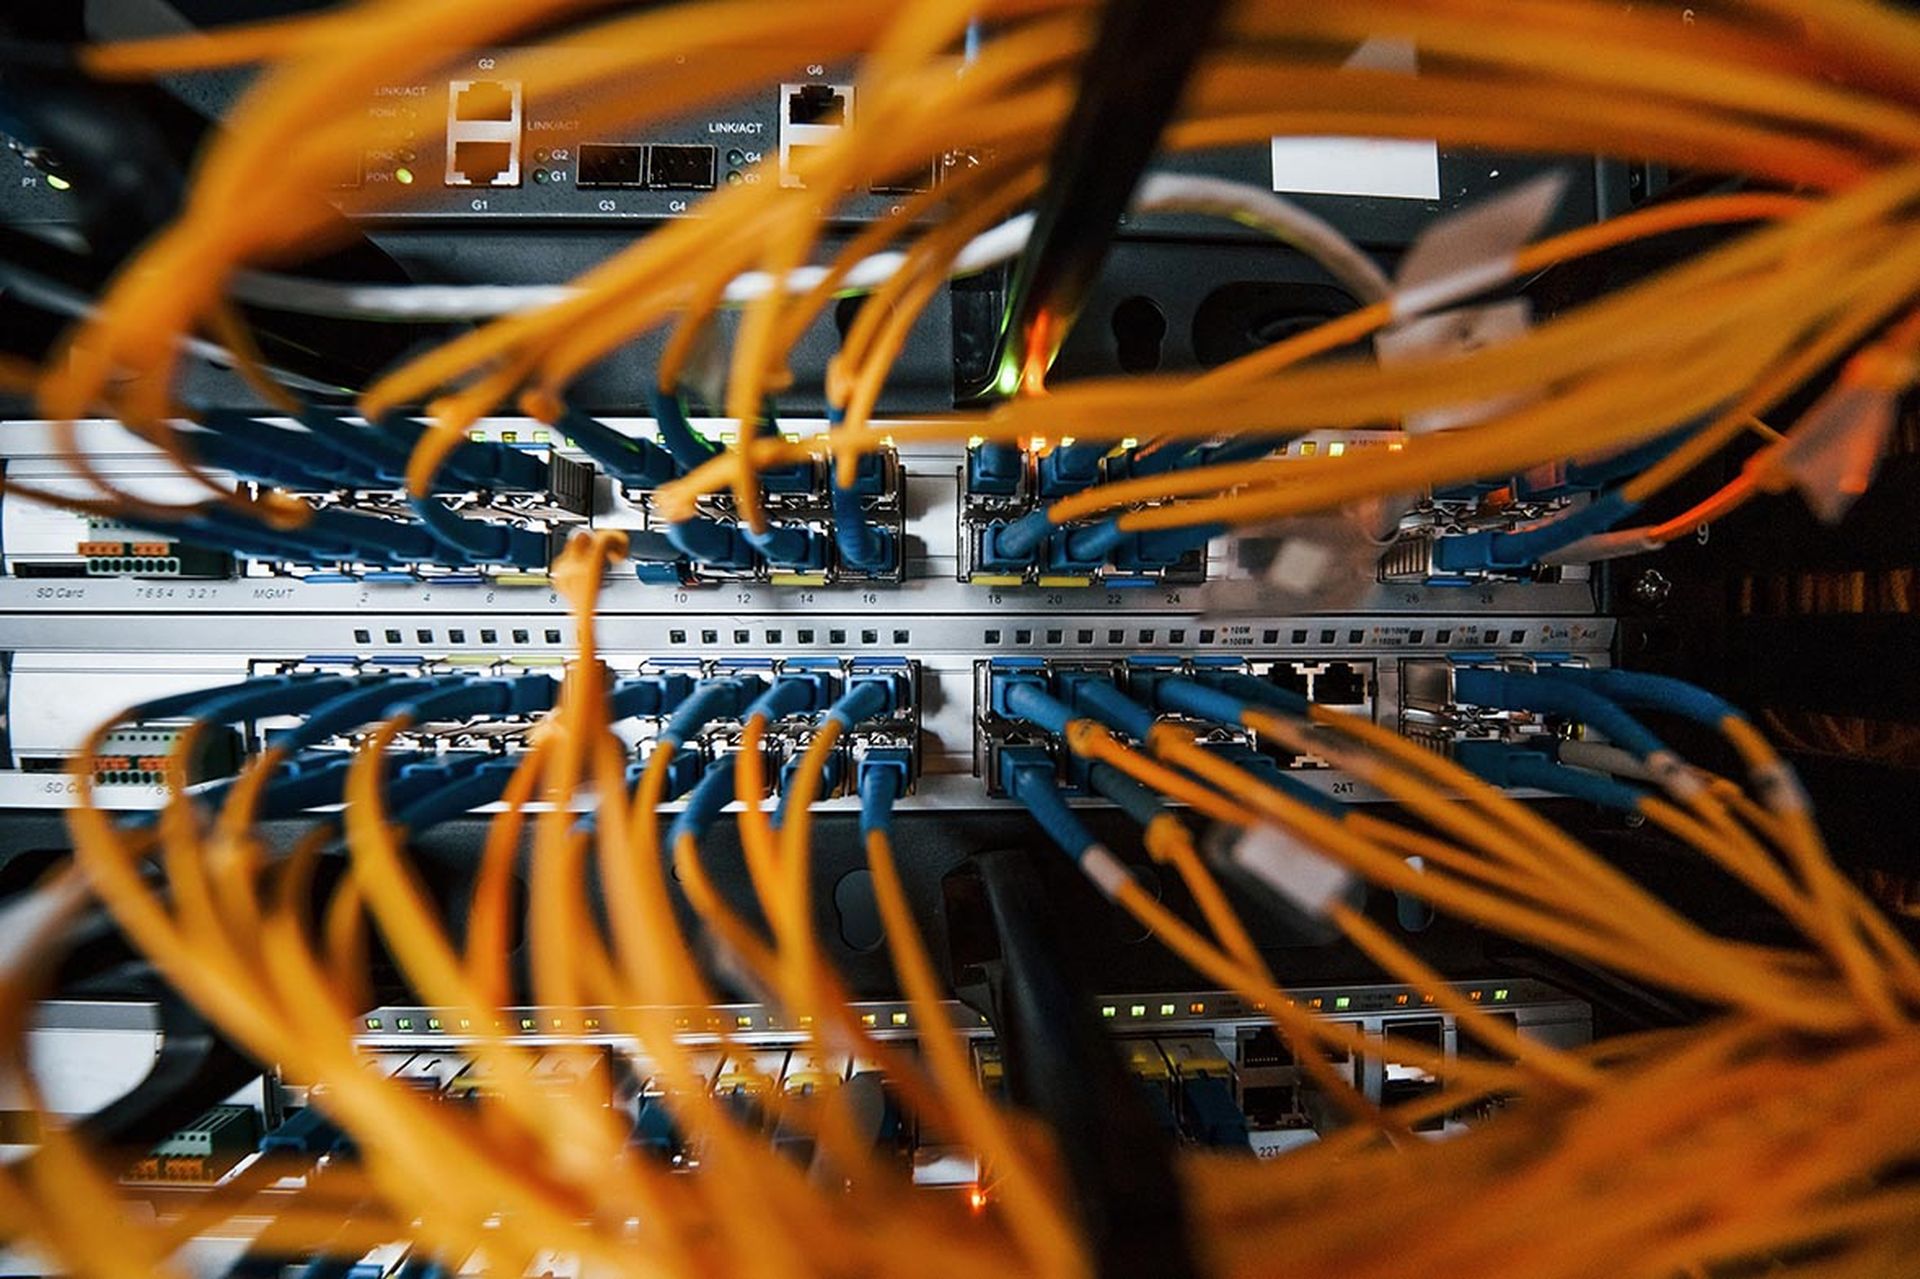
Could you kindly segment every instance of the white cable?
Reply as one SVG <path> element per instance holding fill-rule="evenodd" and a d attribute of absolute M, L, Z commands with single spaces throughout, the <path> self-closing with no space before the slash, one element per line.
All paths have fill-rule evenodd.
<path fill-rule="evenodd" d="M 450 321 L 483 319 L 546 307 L 577 296 L 578 290 L 566 285 L 392 285 L 323 281 L 268 272 L 241 271 L 229 290 L 236 300 L 276 310 L 353 319 L 400 321 Z M 1266 232 L 1310 256 L 1365 303 L 1388 297 L 1392 286 L 1377 264 L 1325 220 L 1261 187 L 1211 177 L 1179 174 L 1149 174 L 1137 189 L 1130 211 L 1136 214 L 1184 212 L 1227 218 Z M 973 238 L 955 258 L 952 273 L 958 278 L 1017 258 L 1031 237 L 1035 217 L 1025 212 Z M 868 292 L 900 271 L 907 257 L 898 251 L 864 257 L 849 270 L 840 287 L 847 292 Z M 723 294 L 723 304 L 737 307 L 764 295 L 776 285 L 773 275 L 750 271 L 734 279 Z M 826 276 L 826 266 L 808 266 L 789 273 L 784 284 L 791 294 L 812 290 Z"/>
<path fill-rule="evenodd" d="M 1653 773 L 1640 758 L 1621 748 L 1604 743 L 1581 740 L 1562 741 L 1558 747 L 1558 759 L 1562 764 L 1587 770 L 1643 781 L 1653 781 Z"/>

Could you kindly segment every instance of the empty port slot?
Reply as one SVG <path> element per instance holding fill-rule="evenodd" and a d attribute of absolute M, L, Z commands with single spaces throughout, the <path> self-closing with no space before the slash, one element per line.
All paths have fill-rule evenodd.
<path fill-rule="evenodd" d="M 496 81 L 474 81 L 457 91 L 454 118 L 465 121 L 511 121 L 515 114 L 515 91 L 512 85 Z"/>
<path fill-rule="evenodd" d="M 1249 1031 L 1242 1031 L 1240 1037 L 1240 1064 L 1243 1071 L 1294 1066 L 1295 1058 L 1290 1048 L 1271 1027 L 1260 1027 Z"/>
<path fill-rule="evenodd" d="M 1308 697 L 1311 686 L 1311 676 L 1307 669 L 1298 664 L 1276 663 L 1270 674 L 1271 681 L 1283 688 L 1296 693 L 1303 698 Z"/>
<path fill-rule="evenodd" d="M 1444 1050 L 1444 1023 L 1438 1018 L 1390 1022 L 1384 1028 L 1385 1039 L 1381 1104 L 1390 1108 L 1436 1092 L 1441 1088 L 1440 1081 L 1424 1070 L 1395 1062 L 1392 1057 L 1392 1046 L 1396 1041 L 1416 1043 L 1436 1053 Z M 1437 1131 L 1445 1127 L 1446 1117 L 1443 1112 L 1415 1122 L 1411 1125 L 1415 1131 Z"/>
<path fill-rule="evenodd" d="M 647 167 L 647 185 L 653 189 L 676 190 L 705 190 L 714 188 L 717 161 L 716 148 L 704 145 L 666 145 L 656 144 L 648 148 Z"/>
<path fill-rule="evenodd" d="M 934 165 L 930 162 L 922 168 L 874 181 L 870 187 L 871 193 L 885 195 L 905 195 L 928 191 L 934 185 L 935 177 Z"/>
<path fill-rule="evenodd" d="M 578 147 L 577 186 L 581 188 L 639 188 L 645 184 L 645 147 L 637 144 L 613 144 L 587 143 Z"/>
<path fill-rule="evenodd" d="M 840 127 L 846 123 L 847 103 L 845 95 L 833 86 L 824 84 L 804 84 L 789 92 L 787 99 L 787 120 L 789 124 Z"/>
<path fill-rule="evenodd" d="M 1368 681 L 1365 671 L 1350 663 L 1332 661 L 1314 677 L 1313 701 L 1331 705 L 1356 705 L 1365 703 L 1368 693 Z"/>
<path fill-rule="evenodd" d="M 1296 1089 L 1292 1086 L 1268 1085 L 1245 1087 L 1242 1091 L 1242 1107 L 1249 1125 L 1258 1128 L 1277 1127 L 1296 1116 L 1300 1109 Z"/>
<path fill-rule="evenodd" d="M 507 142 L 481 141 L 463 141 L 454 143 L 450 180 L 469 185 L 512 185 L 512 171 L 514 167 L 514 146 Z"/>

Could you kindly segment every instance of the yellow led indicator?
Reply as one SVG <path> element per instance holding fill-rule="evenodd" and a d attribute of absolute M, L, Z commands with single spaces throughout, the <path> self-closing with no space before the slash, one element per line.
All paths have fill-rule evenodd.
<path fill-rule="evenodd" d="M 1342 456 L 1346 450 L 1346 443 L 1339 441 L 1329 442 L 1328 451 L 1329 456 L 1335 457 Z"/>
<path fill-rule="evenodd" d="M 1170 1003 L 1164 1003 L 1160 1005 L 1159 1015 L 1163 1017 L 1170 1017 L 1175 1015 L 1177 1011 L 1177 1005 Z"/>
<path fill-rule="evenodd" d="M 584 1028 L 590 1031 L 599 1029 L 600 1023 L 598 1018 L 589 1017 L 584 1019 Z"/>
<path fill-rule="evenodd" d="M 749 1015 L 744 1014 L 736 1016 L 736 1027 L 743 1030 L 752 1028 L 753 1018 Z"/>
<path fill-rule="evenodd" d="M 476 442 L 484 442 L 486 438 L 486 432 L 482 429 L 475 429 L 469 431 L 469 439 Z"/>
<path fill-rule="evenodd" d="M 49 173 L 46 177 L 47 185 L 53 189 L 63 191 L 70 189 L 71 183 L 61 175 Z"/>
<path fill-rule="evenodd" d="M 1136 1018 L 1145 1017 L 1147 1009 L 1144 1004 L 1134 1004 L 1129 1007 L 1130 1016 Z"/>
<path fill-rule="evenodd" d="M 1012 574 L 974 574 L 970 580 L 973 585 L 996 587 L 1017 587 L 1024 584 L 1024 580 L 1021 576 Z"/>
<path fill-rule="evenodd" d="M 521 1018 L 519 1024 L 521 1030 L 531 1032 L 537 1028 L 537 1022 L 532 1018 Z"/>
<path fill-rule="evenodd" d="M 459 1022 L 459 1027 L 462 1031 L 471 1029 L 471 1020 L 467 1018 L 462 1018 Z"/>
<path fill-rule="evenodd" d="M 908 1014 L 905 1012 L 893 1012 L 890 1019 L 892 1024 L 897 1027 L 902 1027 L 908 1025 Z"/>
<path fill-rule="evenodd" d="M 550 442 L 551 436 L 550 432 L 543 430 L 533 432 L 533 440 L 537 443 L 546 443 Z"/>
<path fill-rule="evenodd" d="M 861 1022 L 864 1026 L 871 1027 L 877 1025 L 877 1015 L 873 1013 L 863 1013 L 860 1018 Z"/>
<path fill-rule="evenodd" d="M 1038 585 L 1048 589 L 1086 587 L 1092 585 L 1092 577 L 1082 575 L 1041 575 L 1038 580 Z"/>
<path fill-rule="evenodd" d="M 411 169 L 404 167 L 395 168 L 393 175 L 396 181 L 403 185 L 411 185 L 414 180 L 414 175 Z"/>
<path fill-rule="evenodd" d="M 1395 1000 L 1396 1006 L 1406 1006 L 1409 1002 L 1409 995 L 1403 993 L 1396 996 Z"/>

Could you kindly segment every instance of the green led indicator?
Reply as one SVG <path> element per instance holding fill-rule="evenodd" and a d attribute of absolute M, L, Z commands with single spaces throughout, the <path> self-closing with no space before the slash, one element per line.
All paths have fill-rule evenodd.
<path fill-rule="evenodd" d="M 407 1017 L 396 1018 L 396 1026 L 398 1030 L 405 1032 L 413 1030 L 413 1022 L 411 1018 Z"/>
<path fill-rule="evenodd" d="M 1340 996 L 1335 998 L 1335 1005 L 1336 1009 L 1346 1009 L 1350 1007 L 1351 1003 L 1351 998 L 1347 996 Z"/>
<path fill-rule="evenodd" d="M 1494 989 L 1493 996 L 1494 1002 L 1504 1002 L 1508 1000 L 1510 993 L 1508 989 L 1502 988 Z"/>
<path fill-rule="evenodd" d="M 1117 1010 L 1116 1006 L 1110 1005 L 1105 1005 L 1100 1008 L 1100 1017 L 1109 1019 L 1114 1018 L 1117 1014 Z"/>
<path fill-rule="evenodd" d="M 520 1018 L 519 1026 L 522 1031 L 534 1031 L 537 1027 L 537 1023 L 534 1018 Z"/>
<path fill-rule="evenodd" d="M 1130 1006 L 1129 1011 L 1131 1017 L 1138 1018 L 1145 1017 L 1147 1010 L 1146 1005 L 1142 1004 L 1135 1004 Z"/>
<path fill-rule="evenodd" d="M 367 1030 L 376 1031 L 382 1029 L 382 1024 L 381 1019 L 370 1017 L 365 1019 L 365 1025 Z"/>
<path fill-rule="evenodd" d="M 393 175 L 396 181 L 403 185 L 411 185 L 414 180 L 414 175 L 411 169 L 404 167 L 395 168 Z"/>
<path fill-rule="evenodd" d="M 47 185 L 55 190 L 65 191 L 70 189 L 71 183 L 65 178 L 57 174 L 48 173 L 46 177 Z"/>
<path fill-rule="evenodd" d="M 435 1017 L 427 1019 L 427 1027 L 429 1031 L 440 1031 L 442 1027 L 441 1019 Z"/>
<path fill-rule="evenodd" d="M 1162 1003 L 1159 1008 L 1159 1015 L 1163 1017 L 1170 1017 L 1176 1014 L 1177 1008 L 1175 1004 L 1169 1003 Z"/>

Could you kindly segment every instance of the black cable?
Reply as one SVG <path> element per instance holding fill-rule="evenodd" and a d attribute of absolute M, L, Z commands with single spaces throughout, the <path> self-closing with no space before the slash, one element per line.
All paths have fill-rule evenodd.
<path fill-rule="evenodd" d="M 1116 226 L 1210 38 L 1224 4 L 1221 0 L 1191 0 L 1173 7 L 1156 0 L 1110 0 L 1083 69 L 1078 97 L 1056 143 L 1031 240 L 1013 268 L 1007 308 L 1001 329 L 994 388 L 1008 394 L 1028 372 L 1045 374 L 1103 265 Z"/>
<path fill-rule="evenodd" d="M 999 851 L 974 856 L 943 884 L 955 990 L 989 1017 L 1004 1059 L 1010 1101 L 1036 1113 L 1052 1127 L 1098 1275 L 1174 1279 L 1197 1273 L 1188 1243 L 1182 1190 L 1173 1170 L 1171 1141 L 1147 1105 L 1146 1094 L 1126 1069 L 1094 1010 L 1093 997 L 1070 975 L 1072 952 L 1062 929 L 1058 903 L 1051 900 L 1030 852 Z"/>

